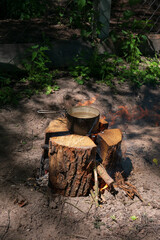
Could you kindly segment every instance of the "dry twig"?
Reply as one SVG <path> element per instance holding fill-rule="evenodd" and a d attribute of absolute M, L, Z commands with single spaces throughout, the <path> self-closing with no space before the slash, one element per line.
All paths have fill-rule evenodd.
<path fill-rule="evenodd" d="M 94 173 L 95 187 L 95 199 L 96 207 L 98 207 L 99 206 L 98 201 L 99 190 L 98 183 L 98 176 L 96 162 L 94 164 L 94 170 L 93 168 Z"/>
<path fill-rule="evenodd" d="M 124 181 L 124 179 L 121 173 L 120 172 L 116 172 L 115 177 L 115 179 L 117 187 L 118 187 L 124 190 L 131 199 L 133 199 L 135 195 L 142 201 L 143 201 L 142 197 L 141 196 L 138 192 L 135 186 L 128 182 Z"/>

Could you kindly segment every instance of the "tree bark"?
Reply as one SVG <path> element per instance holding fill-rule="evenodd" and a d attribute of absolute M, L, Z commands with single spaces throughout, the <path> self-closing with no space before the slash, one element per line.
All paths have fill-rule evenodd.
<path fill-rule="evenodd" d="M 95 160 L 96 156 L 96 145 L 89 137 L 77 135 L 73 134 L 75 135 L 62 136 L 50 138 L 49 145 L 49 180 L 55 192 L 61 194 L 65 196 L 84 196 L 88 194 L 90 187 L 92 179 L 93 167 L 89 168 Z"/>

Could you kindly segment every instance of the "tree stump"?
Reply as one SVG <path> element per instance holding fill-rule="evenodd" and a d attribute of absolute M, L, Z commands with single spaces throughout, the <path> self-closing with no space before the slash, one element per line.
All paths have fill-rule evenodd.
<path fill-rule="evenodd" d="M 107 129 L 102 133 L 98 133 L 97 140 L 97 151 L 102 160 L 102 163 L 105 168 L 110 167 L 114 167 L 120 158 L 121 153 L 121 149 L 122 133 L 120 129 Z"/>
<path fill-rule="evenodd" d="M 65 196 L 83 196 L 87 195 L 89 191 L 92 178 L 92 174 L 93 170 L 90 166 L 96 157 L 96 149 L 97 147 L 93 141 L 89 137 L 72 134 L 73 135 L 54 137 L 50 138 L 49 145 L 49 180 L 55 192 L 61 194 Z"/>

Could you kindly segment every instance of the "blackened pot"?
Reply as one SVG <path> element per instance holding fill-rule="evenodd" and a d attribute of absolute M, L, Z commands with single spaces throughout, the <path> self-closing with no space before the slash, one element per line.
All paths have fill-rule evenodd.
<path fill-rule="evenodd" d="M 100 115 L 99 111 L 95 108 L 86 106 L 81 106 L 77 107 L 73 107 L 67 110 L 66 117 L 67 115 L 67 120 L 68 128 L 70 131 L 72 133 L 80 135 L 91 135 L 89 134 L 94 133 L 97 131 L 99 124 L 99 119 Z"/>

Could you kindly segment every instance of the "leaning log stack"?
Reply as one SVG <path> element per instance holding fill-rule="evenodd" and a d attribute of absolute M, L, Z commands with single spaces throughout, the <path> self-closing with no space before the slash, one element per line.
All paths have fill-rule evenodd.
<path fill-rule="evenodd" d="M 105 169 L 110 166 L 115 165 L 119 159 L 119 153 L 121 145 L 122 137 L 122 132 L 118 129 L 108 129 L 108 123 L 104 120 L 100 118 L 99 125 L 99 131 L 102 131 L 91 137 L 78 135 L 74 134 L 70 134 L 67 125 L 67 120 L 64 118 L 59 118 L 51 122 L 45 132 L 45 144 L 49 144 L 49 150 L 47 154 L 49 158 L 49 181 L 55 193 L 61 194 L 65 196 L 87 196 L 94 182 L 93 179 L 93 168 L 97 162 L 97 167 L 100 166 L 96 159 L 96 154 L 98 153 L 102 161 L 101 167 L 99 167 L 103 171 L 104 181 L 109 185 L 113 183 L 113 179 L 108 175 Z M 46 150 L 44 150 L 45 154 L 46 156 Z M 98 174 L 100 175 L 100 171 Z"/>

